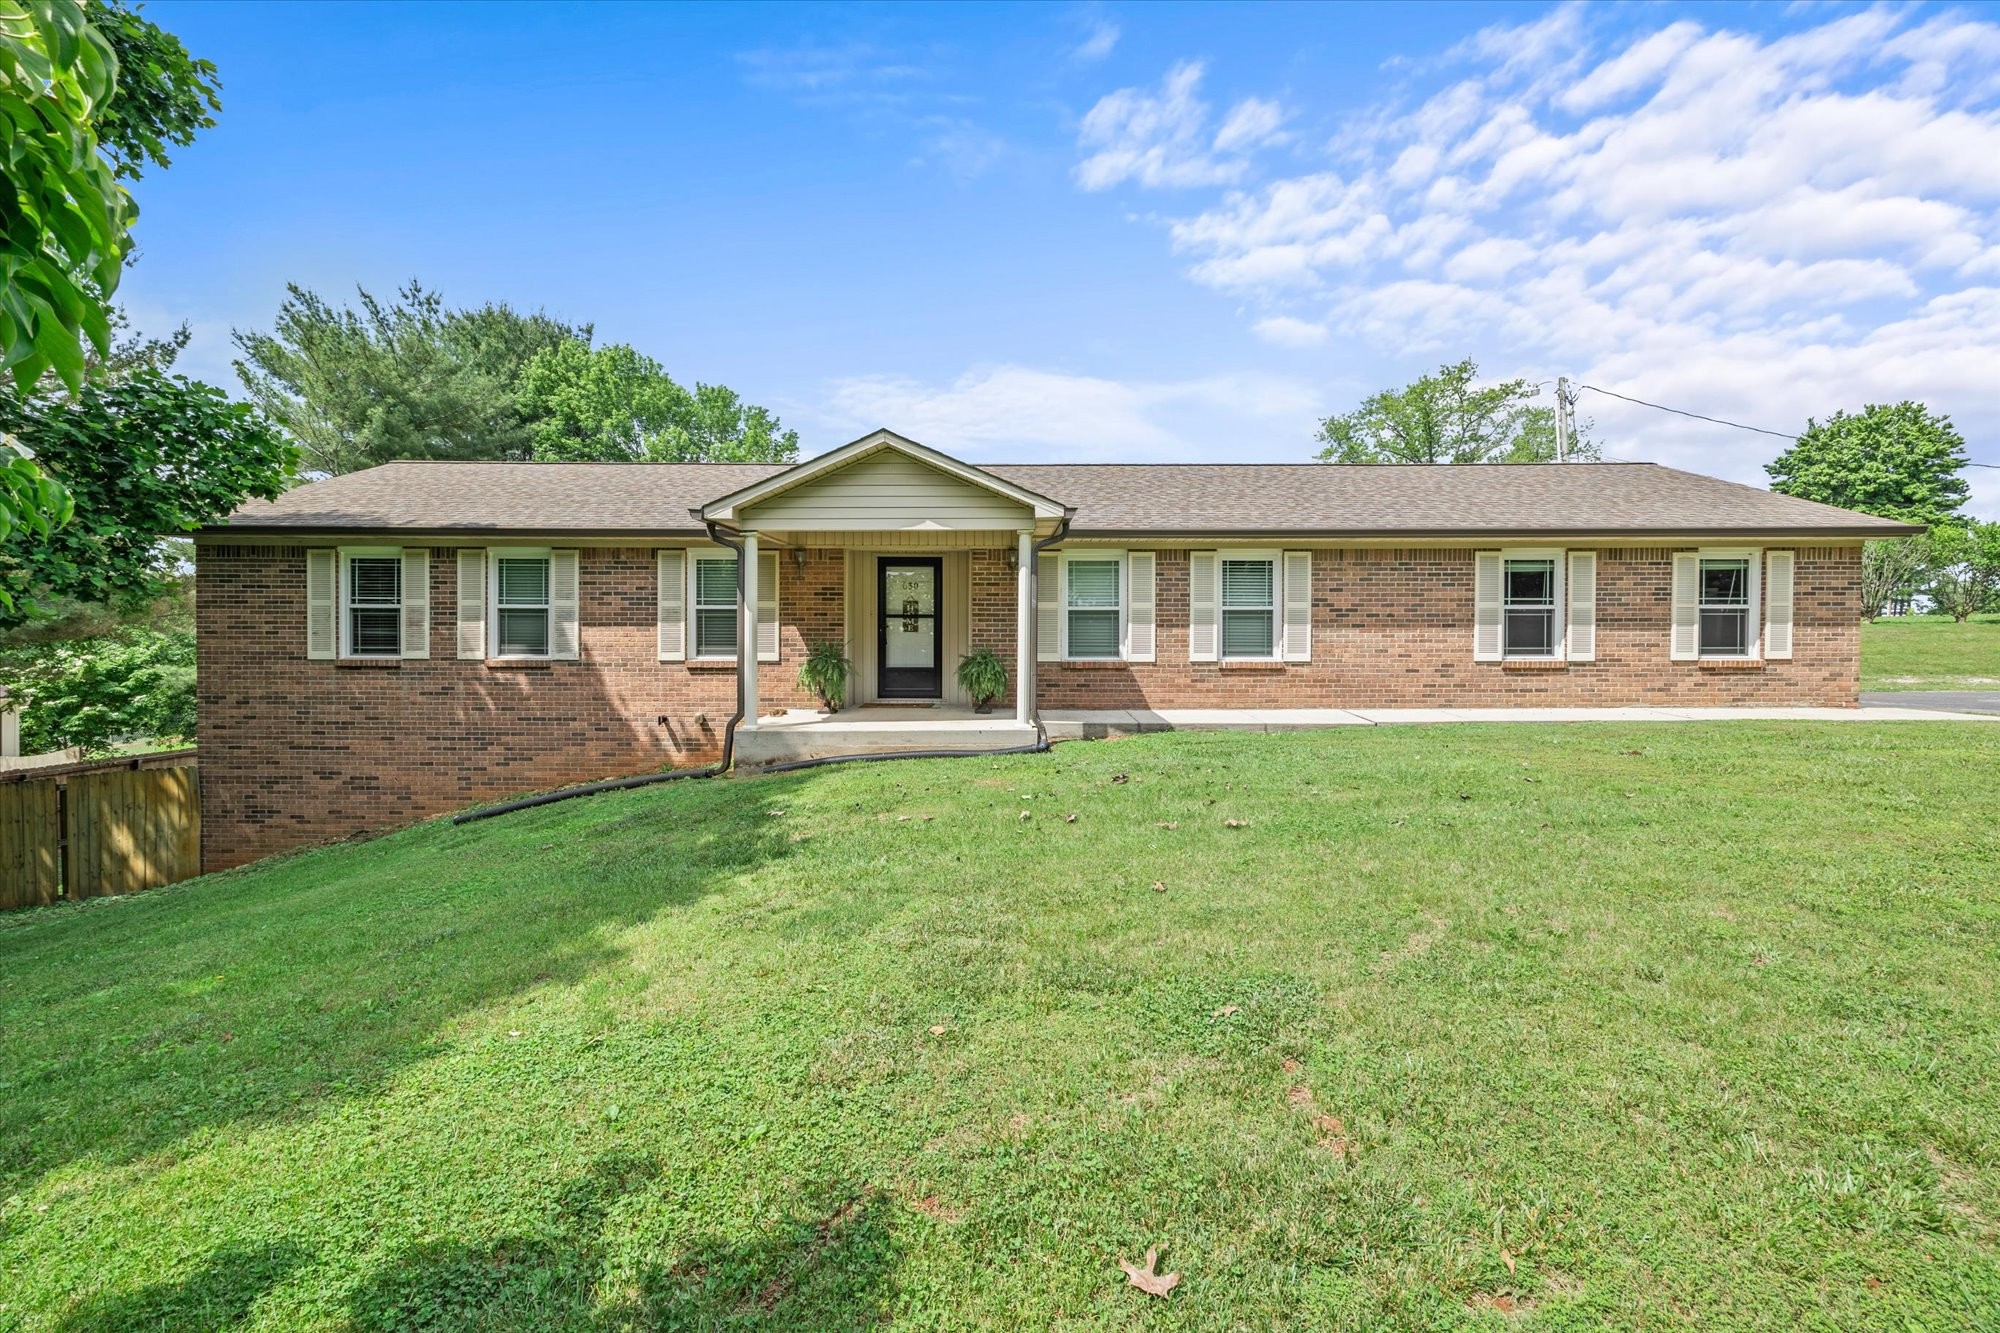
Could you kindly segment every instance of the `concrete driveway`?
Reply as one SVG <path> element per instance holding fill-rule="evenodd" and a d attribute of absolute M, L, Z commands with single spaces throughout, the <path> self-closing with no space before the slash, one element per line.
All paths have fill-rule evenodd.
<path fill-rule="evenodd" d="M 1985 713 L 2000 715 L 2000 690 L 1966 691 L 1863 692 L 1859 700 L 1864 707 L 1892 707 L 1944 711 Z"/>

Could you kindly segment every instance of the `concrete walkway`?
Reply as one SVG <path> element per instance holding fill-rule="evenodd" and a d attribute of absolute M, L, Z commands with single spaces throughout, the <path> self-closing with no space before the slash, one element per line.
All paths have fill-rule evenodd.
<path fill-rule="evenodd" d="M 1039 716 L 1050 739 L 1096 738 L 1176 730 L 1216 730 L 1274 732 L 1353 726 L 1453 723 L 1648 722 L 1685 722 L 1722 720 L 1872 722 L 1925 720 L 2000 723 L 2000 713 L 1965 712 L 1931 708 L 1865 705 L 1859 708 L 1646 706 L 1556 708 L 1278 709 L 1059 710 L 1043 710 Z"/>
<path fill-rule="evenodd" d="M 2000 690 L 1950 691 L 1865 692 L 1860 696 L 1863 706 L 1897 709 L 1922 709 L 1985 714 L 2000 714 Z"/>

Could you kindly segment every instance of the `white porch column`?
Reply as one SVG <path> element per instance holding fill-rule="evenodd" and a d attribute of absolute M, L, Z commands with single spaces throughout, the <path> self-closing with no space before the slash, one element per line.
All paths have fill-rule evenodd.
<path fill-rule="evenodd" d="M 744 719 L 738 729 L 755 730 L 759 713 L 757 612 L 759 601 L 758 578 L 758 534 L 752 529 L 742 532 L 739 622 L 737 653 L 740 677 L 744 694 Z"/>
<path fill-rule="evenodd" d="M 1033 639 L 1036 617 L 1035 566 L 1034 535 L 1032 529 L 1018 531 L 1017 608 L 1017 668 L 1016 673 L 1017 721 L 1025 725 L 1032 719 L 1036 650 Z"/>

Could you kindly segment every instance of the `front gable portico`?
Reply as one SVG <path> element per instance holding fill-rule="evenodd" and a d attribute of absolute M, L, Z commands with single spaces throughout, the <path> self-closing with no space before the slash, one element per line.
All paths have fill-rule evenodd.
<path fill-rule="evenodd" d="M 967 629 L 972 593 L 967 551 L 1006 549 L 1015 582 L 1016 723 L 1032 725 L 1036 542 L 1059 534 L 1068 514 L 1059 502 L 886 430 L 879 431 L 709 502 L 695 512 L 706 526 L 743 544 L 743 604 L 753 608 L 759 603 L 760 553 L 816 550 L 842 553 L 846 653 L 853 665 L 853 696 L 857 702 L 917 699 L 962 703 L 951 674 L 970 648 Z M 746 698 L 758 698 L 756 654 L 742 654 L 738 662 Z M 738 730 L 755 732 L 759 725 L 753 709 Z"/>

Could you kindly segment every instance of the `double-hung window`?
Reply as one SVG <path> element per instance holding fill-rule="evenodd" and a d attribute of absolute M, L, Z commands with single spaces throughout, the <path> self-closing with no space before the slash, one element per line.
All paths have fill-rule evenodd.
<path fill-rule="evenodd" d="M 735 554 L 721 555 L 698 555 L 693 559 L 691 577 L 694 626 L 694 657 L 699 658 L 733 658 L 738 650 L 738 569 Z"/>
<path fill-rule="evenodd" d="M 1558 644 L 1557 623 L 1557 559 L 1550 557 L 1505 558 L 1503 569 L 1503 654 L 1509 658 L 1547 658 L 1556 656 Z"/>
<path fill-rule="evenodd" d="M 534 658 L 550 656 L 550 555 L 546 552 L 523 552 L 495 551 L 492 562 L 493 616 L 493 656 L 500 658 Z"/>
<path fill-rule="evenodd" d="M 1122 560 L 1119 556 L 1075 556 L 1065 560 L 1065 656 L 1072 659 L 1119 659 L 1123 648 Z"/>
<path fill-rule="evenodd" d="M 1750 559 L 1746 557 L 1713 558 L 1703 557 L 1700 563 L 1699 603 L 1699 654 L 1704 657 L 1741 657 L 1749 655 L 1754 637 L 1751 626 L 1751 578 Z"/>
<path fill-rule="evenodd" d="M 1220 646 L 1222 658 L 1275 659 L 1278 575 L 1276 555 L 1253 555 L 1224 552 L 1220 559 Z"/>
<path fill-rule="evenodd" d="M 397 657 L 401 655 L 402 583 L 402 560 L 400 551 L 342 553 L 343 613 L 342 617 L 343 655 L 353 657 Z"/>

